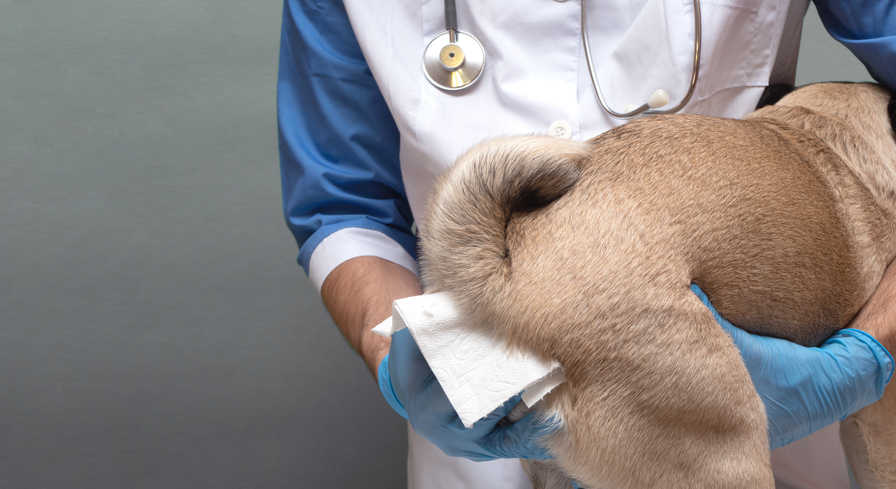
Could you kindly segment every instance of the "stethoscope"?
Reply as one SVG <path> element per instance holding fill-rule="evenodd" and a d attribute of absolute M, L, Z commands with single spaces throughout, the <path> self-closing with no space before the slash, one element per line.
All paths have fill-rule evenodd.
<path fill-rule="evenodd" d="M 435 87 L 448 91 L 460 91 L 470 87 L 479 80 L 485 65 L 485 50 L 481 43 L 475 36 L 457 29 L 456 5 L 454 0 L 444 0 L 446 30 L 430 41 L 424 50 L 423 65 L 425 76 Z M 662 89 L 658 89 L 652 93 L 646 103 L 622 112 L 614 111 L 608 104 L 601 90 L 598 76 L 593 66 L 587 29 L 587 25 L 585 0 L 581 0 L 581 33 L 586 60 L 594 90 L 601 107 L 613 117 L 627 119 L 643 114 L 665 114 L 678 112 L 686 105 L 693 95 L 699 75 L 702 31 L 700 0 L 693 0 L 694 16 L 694 39 L 692 71 L 688 91 L 677 105 L 669 109 L 658 110 L 669 103 L 668 93 Z"/>

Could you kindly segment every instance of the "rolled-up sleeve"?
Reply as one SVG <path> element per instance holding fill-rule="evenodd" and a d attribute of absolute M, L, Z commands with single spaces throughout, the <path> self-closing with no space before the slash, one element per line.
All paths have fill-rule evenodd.
<path fill-rule="evenodd" d="M 815 0 L 819 15 L 828 32 L 837 40 L 848 48 L 866 67 L 874 79 L 892 90 L 896 90 L 896 1 L 855 0 Z"/>
<path fill-rule="evenodd" d="M 359 47 L 341 2 L 313 2 L 305 0 L 285 0 L 283 11 L 277 92 L 279 146 L 283 208 L 286 221 L 299 246 L 298 261 L 318 288 L 332 270 L 342 262 L 357 256 L 379 256 L 416 272 L 416 239 L 410 231 L 413 218 L 405 195 L 399 164 L 399 133 Z"/>

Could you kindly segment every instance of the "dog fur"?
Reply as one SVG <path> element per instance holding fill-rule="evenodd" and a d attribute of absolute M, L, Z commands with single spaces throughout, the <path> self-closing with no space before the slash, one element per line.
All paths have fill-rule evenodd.
<path fill-rule="evenodd" d="M 527 467 L 537 488 L 569 487 L 569 476 L 589 489 L 698 488 L 774 488 L 764 409 L 736 347 L 688 286 L 698 283 L 726 319 L 752 332 L 815 346 L 851 320 L 875 290 L 888 263 L 896 256 L 896 142 L 887 110 L 890 94 L 874 84 L 815 84 L 800 89 L 738 121 L 689 114 L 641 118 L 585 142 L 535 136 L 500 138 L 473 146 L 437 184 L 420 227 L 422 279 L 427 292 L 450 291 L 462 309 L 513 348 L 525 348 L 562 364 L 567 380 L 536 407 L 542 417 L 560 420 L 563 428 L 543 440 L 556 460 Z M 896 388 L 890 388 L 882 400 L 846 420 L 843 430 L 850 461 L 864 488 L 896 488 Z"/>

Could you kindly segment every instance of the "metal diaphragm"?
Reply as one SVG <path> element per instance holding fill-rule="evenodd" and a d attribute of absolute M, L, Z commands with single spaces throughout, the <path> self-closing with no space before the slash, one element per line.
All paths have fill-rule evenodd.
<path fill-rule="evenodd" d="M 456 91 L 469 87 L 479 79 L 484 67 L 485 52 L 483 47 L 476 37 L 461 31 L 456 31 L 456 42 L 451 44 L 449 31 L 445 31 L 433 39 L 427 46 L 424 52 L 423 61 L 424 72 L 427 78 L 434 86 L 447 91 Z"/>

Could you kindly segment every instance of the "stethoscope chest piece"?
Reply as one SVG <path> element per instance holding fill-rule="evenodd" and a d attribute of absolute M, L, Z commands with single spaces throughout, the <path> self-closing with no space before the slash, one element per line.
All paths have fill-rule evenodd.
<path fill-rule="evenodd" d="M 464 89 L 472 85 L 479 79 L 484 67 L 485 54 L 483 46 L 476 37 L 461 31 L 445 31 L 433 39 L 426 47 L 423 57 L 423 65 L 425 76 L 435 86 L 446 91 L 455 91 Z M 452 33 L 454 38 L 452 43 Z"/>

